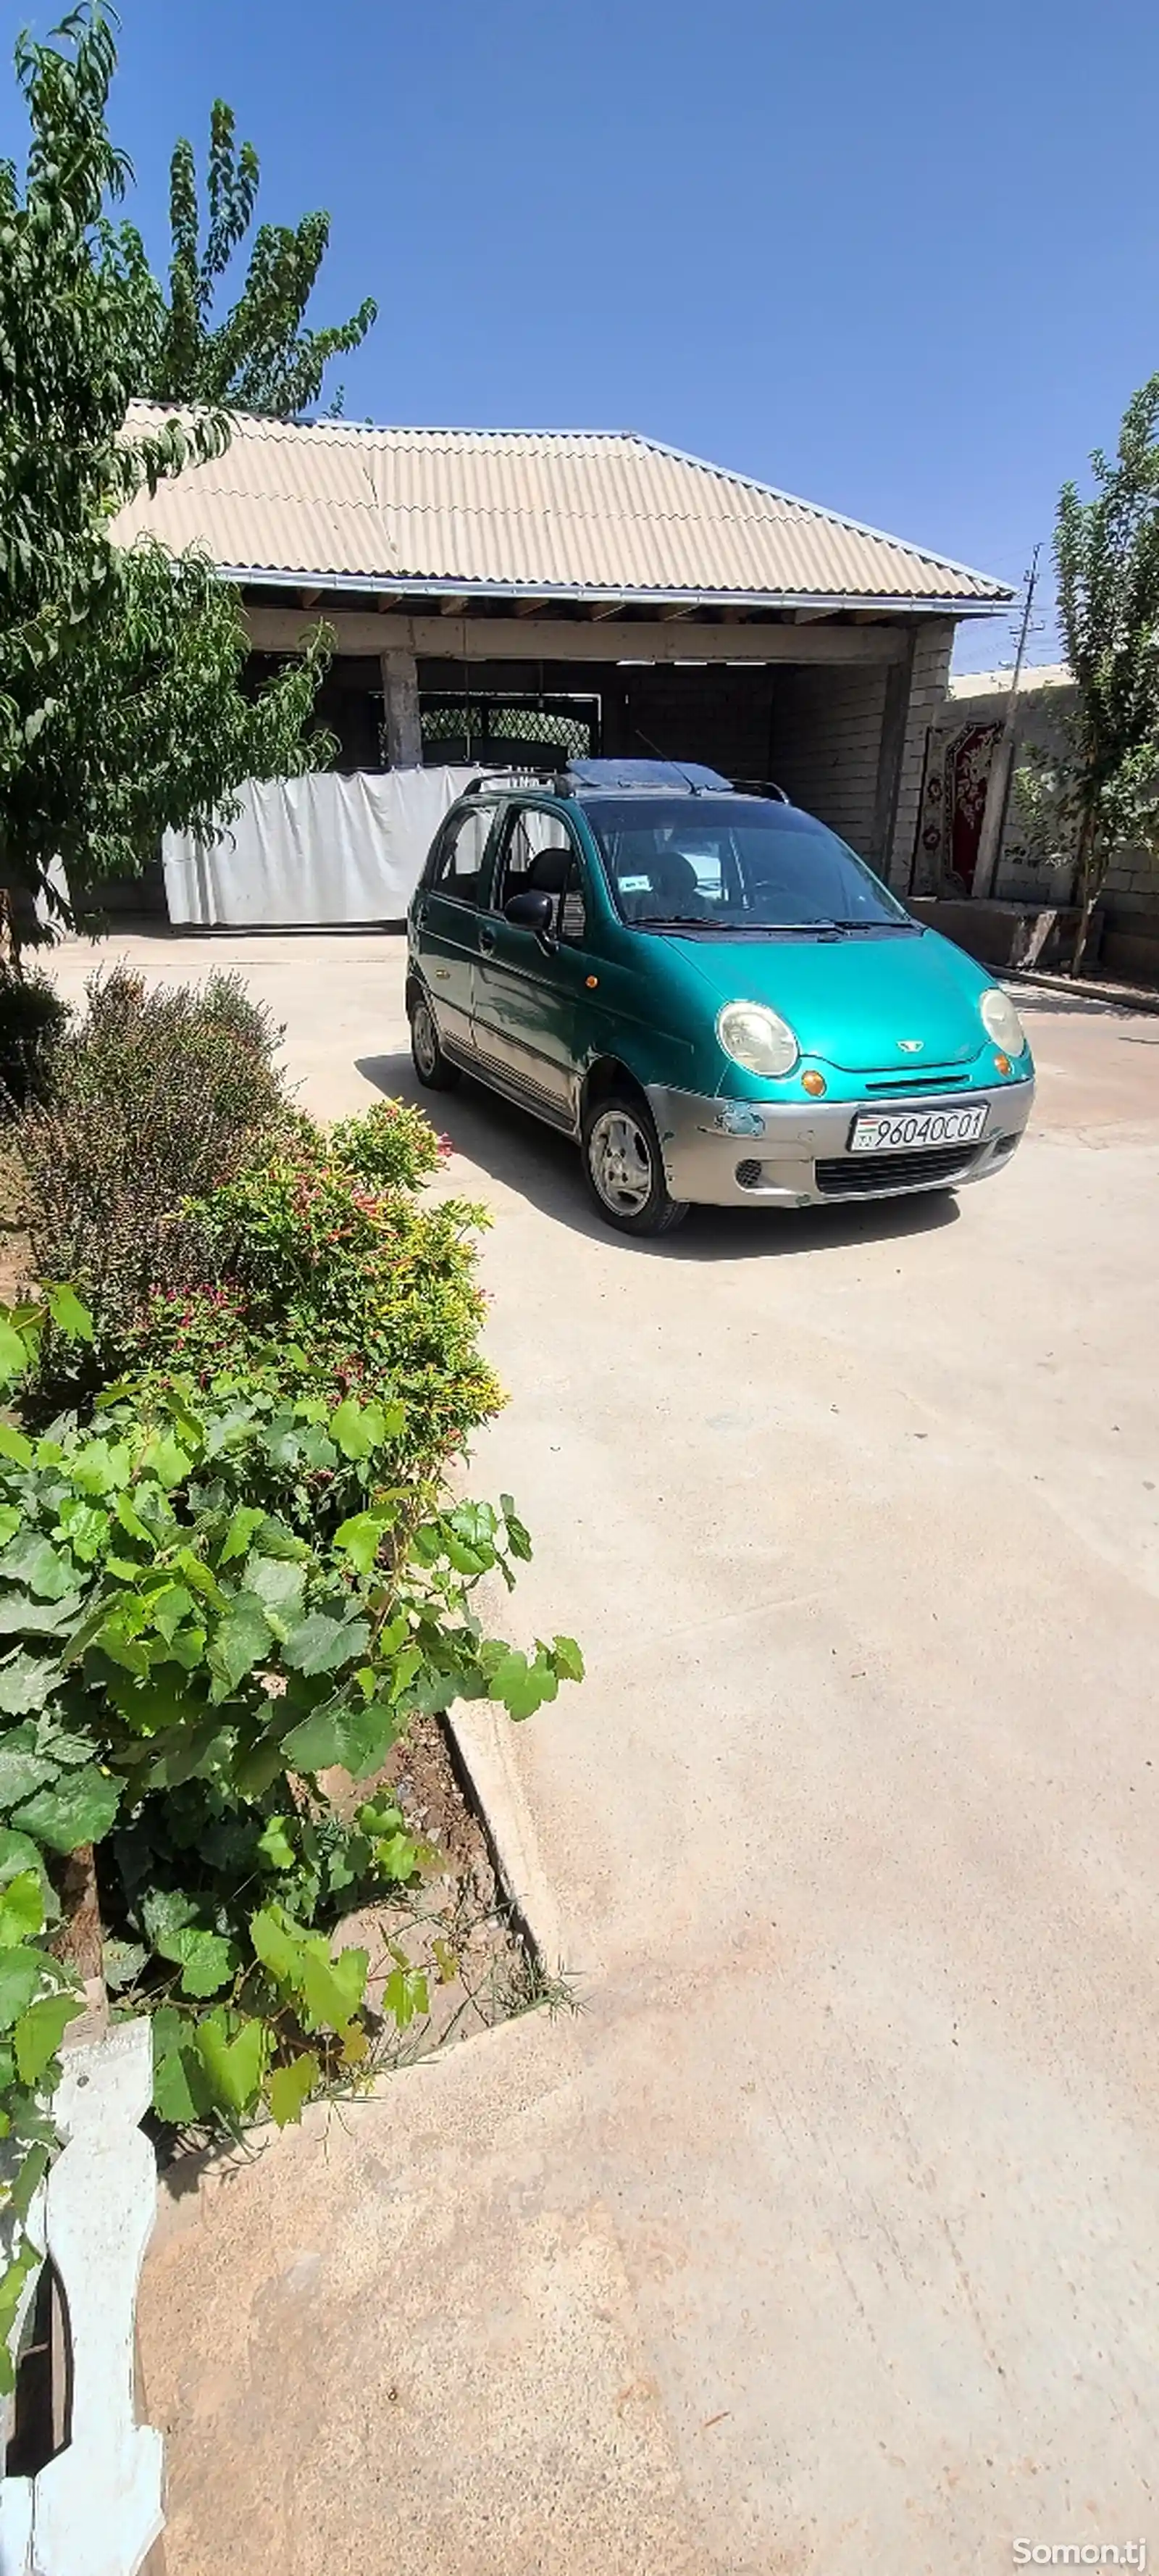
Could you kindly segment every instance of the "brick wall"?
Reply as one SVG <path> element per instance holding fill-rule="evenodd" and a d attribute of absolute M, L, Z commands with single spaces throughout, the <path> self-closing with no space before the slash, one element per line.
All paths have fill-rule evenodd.
<path fill-rule="evenodd" d="M 886 666 L 791 667 L 778 674 L 773 706 L 772 773 L 793 801 L 816 814 L 866 856 L 873 858 L 874 811 L 886 686 Z"/>
<path fill-rule="evenodd" d="M 909 700 L 887 874 L 889 882 L 904 894 L 909 885 L 914 856 L 929 728 L 942 716 L 954 637 L 954 623 L 948 619 L 924 619 L 916 630 Z"/>

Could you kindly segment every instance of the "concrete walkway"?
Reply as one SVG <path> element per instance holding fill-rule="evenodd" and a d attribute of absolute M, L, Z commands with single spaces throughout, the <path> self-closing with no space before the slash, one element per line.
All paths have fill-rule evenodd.
<path fill-rule="evenodd" d="M 951 1203 L 793 1217 L 703 1214 L 655 1250 L 622 1242 L 589 1216 L 569 1149 L 466 1087 L 438 1109 L 463 1158 L 454 1176 L 493 1205 L 491 1346 L 514 1400 L 479 1449 L 475 1490 L 513 1490 L 537 1543 L 515 1610 L 522 1630 L 570 1628 L 587 1646 L 591 1680 L 512 1738 L 584 2015 L 510 2026 L 396 2082 L 379 2102 L 289 2137 L 168 2209 L 146 2273 L 141 2333 L 150 2411 L 167 2429 L 172 2487 L 167 2576 L 683 2576 L 942 2576 L 1012 2567 L 1012 2545 L 1152 2540 L 1159 2376 L 1156 1934 L 1159 1618 L 1159 1022 L 1042 994 L 1026 1006 L 1043 1075 L 1035 1132 L 1008 1175 Z M 397 941 L 236 942 L 254 985 L 278 1003 L 310 1101 L 324 1112 L 407 1089 Z M 170 972 L 201 971 L 208 943 L 131 944 Z"/>

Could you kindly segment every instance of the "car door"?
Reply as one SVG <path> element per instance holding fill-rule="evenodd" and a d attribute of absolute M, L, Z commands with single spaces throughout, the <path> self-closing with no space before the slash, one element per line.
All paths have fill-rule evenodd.
<path fill-rule="evenodd" d="M 470 1056 L 475 1052 L 473 1019 L 481 901 L 487 888 L 487 851 L 498 808 L 493 804 L 454 808 L 446 819 L 436 844 L 416 909 L 417 958 L 442 1040 L 455 1055 Z"/>
<path fill-rule="evenodd" d="M 475 1039 L 479 1066 L 557 1125 L 573 1125 L 578 1078 L 576 1052 L 577 1005 L 586 967 L 585 942 L 590 903 L 584 864 L 571 824 L 556 810 L 521 800 L 508 806 L 497 852 L 490 909 L 479 919 L 479 956 L 475 972 Z M 503 907 L 510 896 L 522 890 L 543 890 L 554 898 L 554 925 L 550 943 L 506 920 Z"/>

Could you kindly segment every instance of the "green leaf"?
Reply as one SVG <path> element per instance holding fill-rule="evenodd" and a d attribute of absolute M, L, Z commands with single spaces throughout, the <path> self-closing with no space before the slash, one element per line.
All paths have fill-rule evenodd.
<path fill-rule="evenodd" d="M 419 1865 L 419 1849 L 414 1840 L 404 1833 L 395 1833 L 376 1839 L 374 1846 L 374 1856 L 379 1875 L 390 1881 L 404 1884 L 414 1877 Z"/>
<path fill-rule="evenodd" d="M 378 1513 L 364 1511 L 345 1520 L 335 1534 L 334 1545 L 349 1555 L 357 1571 L 364 1576 L 369 1574 L 376 1560 L 383 1537 L 391 1524 L 388 1518 Z"/>
<path fill-rule="evenodd" d="M 246 1554 L 257 1531 L 261 1528 L 266 1516 L 262 1507 L 239 1505 L 233 1513 L 220 1553 L 219 1562 L 223 1564 Z"/>
<path fill-rule="evenodd" d="M 391 2013 L 400 2029 L 405 2029 L 419 2015 L 429 2011 L 429 1996 L 427 1980 L 422 1971 L 409 1968 L 397 1967 L 386 1981 L 383 1994 L 384 2008 Z"/>
<path fill-rule="evenodd" d="M 0 1455 L 22 1466 L 30 1465 L 33 1457 L 33 1445 L 29 1439 L 12 1425 L 0 1422 Z"/>
<path fill-rule="evenodd" d="M 141 1903 L 141 1918 L 150 1943 L 163 1956 L 178 1960 L 181 1952 L 170 1945 L 178 1934 L 196 1924 L 198 1910 L 197 1901 L 181 1888 L 151 1888 Z"/>
<path fill-rule="evenodd" d="M 361 1407 L 353 1398 L 347 1398 L 330 1417 L 329 1433 L 347 1460 L 356 1461 L 368 1458 L 383 1442 L 387 1427 L 387 1418 L 382 1407 L 374 1402 Z"/>
<path fill-rule="evenodd" d="M 195 1609 L 194 1597 L 186 1585 L 171 1582 L 152 1597 L 151 1606 L 152 1625 L 167 1642 L 171 1643 L 178 1629 Z"/>
<path fill-rule="evenodd" d="M 298 1854 L 289 1832 L 286 1819 L 279 1815 L 274 1815 L 268 1821 L 257 1841 L 256 1850 L 266 1865 L 276 1870 L 283 1871 L 293 1868 L 297 1864 Z"/>
<path fill-rule="evenodd" d="M 209 1644 L 208 1661 L 217 1681 L 227 1690 L 234 1690 L 239 1683 L 269 1651 L 271 1640 L 270 1626 L 262 1603 L 254 1593 L 242 1590 L 230 1602 Z"/>
<path fill-rule="evenodd" d="M 43 2144 L 33 2144 L 26 2153 L 10 2189 L 6 2213 L 15 2217 L 21 2225 L 26 2224 L 34 2196 L 48 2169 L 51 2151 Z"/>
<path fill-rule="evenodd" d="M 45 1962 L 42 1954 L 24 1947 L 0 1951 L 0 2030 L 9 2030 L 31 2003 L 41 1983 Z"/>
<path fill-rule="evenodd" d="M 507 1546 L 511 1556 L 521 1561 L 530 1561 L 532 1554 L 532 1545 L 529 1533 L 517 1514 L 512 1497 L 503 1493 L 499 1498 L 505 1525 Z"/>
<path fill-rule="evenodd" d="M 245 1563 L 244 1580 L 246 1588 L 260 1600 L 272 1622 L 277 1622 L 277 1633 L 284 1636 L 286 1624 L 300 1620 L 305 1583 L 305 1570 L 301 1563 L 281 1557 L 251 1554 Z"/>
<path fill-rule="evenodd" d="M 26 1938 L 35 1938 L 44 1929 L 44 1906 L 40 1871 L 28 1869 L 11 1878 L 0 1893 L 0 1950 L 14 1947 Z"/>
<path fill-rule="evenodd" d="M 149 1953 L 143 1945 L 114 1938 L 104 1940 L 102 1952 L 102 1968 L 106 1984 L 113 1993 L 120 1992 L 136 1983 L 148 1963 Z"/>
<path fill-rule="evenodd" d="M 312 1713 L 283 1740 L 284 1759 L 295 1770 L 313 1776 L 332 1767 L 341 1767 L 358 1781 L 380 1766 L 401 1731 L 401 1720 L 387 1704 L 373 1701 L 368 1705 L 326 1704 Z"/>
<path fill-rule="evenodd" d="M 303 1954 L 303 1937 L 280 1907 L 270 1905 L 251 1916 L 250 1935 L 256 1955 L 279 1985 L 294 1989 L 300 1978 Z"/>
<path fill-rule="evenodd" d="M 92 1344 L 95 1330 L 92 1315 L 68 1284 L 47 1285 L 44 1293 L 53 1322 L 66 1338 Z"/>
<path fill-rule="evenodd" d="M 367 1950 L 349 1947 L 330 1958 L 324 1936 L 308 1936 L 303 1945 L 301 1984 L 308 2026 L 314 2030 L 326 2026 L 340 2032 L 352 2018 L 363 2001 L 369 1961 Z"/>
<path fill-rule="evenodd" d="M 289 1632 L 284 1645 L 285 1658 L 290 1665 L 308 1675 L 316 1675 L 334 1670 L 364 1654 L 371 1634 L 369 1622 L 361 1618 L 336 1618 L 315 1610 Z"/>
<path fill-rule="evenodd" d="M 58 1534 L 66 1538 L 74 1556 L 87 1565 L 95 1563 L 107 1541 L 110 1525 L 109 1512 L 95 1504 L 72 1495 L 62 1507 Z"/>
<path fill-rule="evenodd" d="M 266 2025 L 259 2019 L 246 2019 L 231 2037 L 225 2015 L 219 2008 L 198 2023 L 194 2039 L 215 2102 L 228 2113 L 241 2117 L 255 2103 L 261 2088 L 267 2053 Z"/>
<path fill-rule="evenodd" d="M 41 1713 L 36 1722 L 36 1748 L 43 1758 L 63 1768 L 76 1767 L 92 1758 L 93 1744 L 91 1736 L 72 1733 L 62 1724 L 57 1711 L 49 1710 Z"/>
<path fill-rule="evenodd" d="M 31 2088 L 36 2086 L 59 2048 L 64 2029 L 85 2009 L 81 1998 L 71 1994 L 55 1994 L 42 1997 L 28 2007 L 14 2027 L 13 2042 L 18 2072 L 23 2083 Z"/>
<path fill-rule="evenodd" d="M 279 2128 L 300 2120 L 303 2107 L 318 2080 L 319 2064 L 314 2052 L 309 2051 L 297 2056 L 290 2064 L 276 2068 L 269 2080 L 269 2100 L 271 2115 Z"/>
<path fill-rule="evenodd" d="M 585 1676 L 585 1666 L 583 1654 L 575 1640 L 565 1635 L 556 1635 L 553 1641 L 552 1651 L 556 1669 L 560 1677 L 577 1683 L 582 1682 Z"/>
<path fill-rule="evenodd" d="M 238 1963 L 238 1954 L 233 1944 L 221 1935 L 206 1930 L 190 1929 L 181 1938 L 183 1947 L 181 1985 L 183 1992 L 195 1997 L 206 1997 L 217 1992 L 232 1980 Z"/>
<path fill-rule="evenodd" d="M 9 1809 L 26 1799 L 55 1777 L 57 1765 L 42 1755 L 37 1746 L 37 1730 L 31 1722 L 0 1730 L 0 1807 Z"/>
<path fill-rule="evenodd" d="M 76 1591 L 55 1602 L 34 1602 L 24 1594 L 12 1592 L 0 1597 L 0 1635 L 38 1634 L 49 1635 L 63 1635 L 72 1624 L 81 1606 L 81 1595 Z"/>
<path fill-rule="evenodd" d="M 166 1491 L 173 1490 L 186 1480 L 193 1462 L 190 1456 L 170 1434 L 157 1432 L 149 1442 L 139 1462 L 141 1471 L 150 1476 Z"/>
<path fill-rule="evenodd" d="M 0 1666 L 0 1710 L 5 1714 L 23 1714 L 41 1709 L 52 1691 L 62 1681 L 59 1667 L 48 1658 L 31 1656 L 20 1649 Z"/>
<path fill-rule="evenodd" d="M 152 2031 L 154 2072 L 153 2103 L 160 2116 L 178 2126 L 189 2125 L 204 2117 L 211 2107 L 211 2095 L 204 2068 L 188 2026 L 175 2009 L 166 2006 L 153 2015 Z"/>
<path fill-rule="evenodd" d="M 0 1580 L 24 1583 L 39 1598 L 58 1601 L 75 1587 L 75 1570 L 69 1558 L 55 1549 L 47 1538 L 35 1530 L 28 1530 L 11 1543 L 0 1558 Z"/>
<path fill-rule="evenodd" d="M 113 1492 L 127 1484 L 130 1471 L 130 1455 L 127 1443 L 114 1443 L 97 1436 L 88 1442 L 70 1458 L 69 1471 L 71 1481 L 81 1491 L 98 1498 Z"/>
<path fill-rule="evenodd" d="M 52 1788 L 45 1788 L 18 1810 L 12 1819 L 16 1827 L 65 1855 L 87 1843 L 100 1841 L 111 1828 L 121 1800 L 122 1785 L 91 1764 L 66 1774 Z"/>
<path fill-rule="evenodd" d="M 24 1375 L 29 1365 L 31 1353 L 24 1336 L 0 1315 L 0 1383 L 9 1384 Z"/>
<path fill-rule="evenodd" d="M 555 1670 L 540 1653 L 530 1662 L 524 1653 L 509 1649 L 492 1674 L 487 1695 L 504 1703 L 513 1719 L 522 1719 L 532 1715 L 544 1702 L 555 1698 L 558 1692 L 558 1682 Z"/>
<path fill-rule="evenodd" d="M 55 1919 L 56 1910 L 50 1900 L 50 1888 L 41 1853 L 31 1838 L 5 1827 L 0 1827 L 0 1887 L 5 1886 L 16 1876 L 28 1869 L 35 1869 L 40 1873 L 42 1890 L 46 1906 L 46 1919 Z"/>

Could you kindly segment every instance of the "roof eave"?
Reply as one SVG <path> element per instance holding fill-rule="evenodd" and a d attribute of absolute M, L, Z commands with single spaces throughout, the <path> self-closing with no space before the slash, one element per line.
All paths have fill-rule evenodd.
<path fill-rule="evenodd" d="M 997 590 L 989 596 L 951 594 L 703 591 L 564 585 L 497 583 L 471 579 L 349 574 L 331 570 L 224 564 L 217 567 L 220 578 L 236 585 L 297 590 L 308 588 L 359 596 L 409 600 L 458 598 L 499 602 L 541 600 L 546 607 L 590 602 L 599 605 L 681 607 L 689 610 L 734 607 L 771 611 L 873 612 L 888 614 L 967 617 L 994 613 L 1010 606 L 1016 594 L 1011 590 Z"/>

